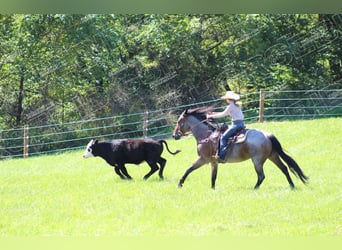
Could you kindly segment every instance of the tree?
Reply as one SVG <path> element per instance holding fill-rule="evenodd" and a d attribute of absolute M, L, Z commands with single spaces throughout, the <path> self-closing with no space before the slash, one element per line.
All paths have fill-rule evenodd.
<path fill-rule="evenodd" d="M 270 89 L 292 89 L 321 88 L 330 83 L 338 83 L 341 78 L 341 15 L 294 14 L 288 15 L 243 14 L 207 15 L 202 14 L 186 15 L 139 14 L 135 15 L 4 15 L 0 16 L 0 97 L 1 127 L 21 127 L 25 122 L 33 125 L 71 121 L 131 112 L 139 112 L 151 109 L 162 108 L 216 98 L 227 88 L 243 93 L 254 92 L 261 88 Z"/>

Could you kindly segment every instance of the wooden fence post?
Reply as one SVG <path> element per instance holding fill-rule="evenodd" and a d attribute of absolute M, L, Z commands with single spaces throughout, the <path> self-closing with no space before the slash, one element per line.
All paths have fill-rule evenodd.
<path fill-rule="evenodd" d="M 264 89 L 260 89 L 259 105 L 259 122 L 262 123 L 264 122 L 264 107 L 265 93 Z"/>
<path fill-rule="evenodd" d="M 28 157 L 29 153 L 29 125 L 25 125 L 24 128 L 23 145 L 23 157 L 26 158 Z"/>
<path fill-rule="evenodd" d="M 144 114 L 143 121 L 143 137 L 146 138 L 147 138 L 148 124 L 148 112 L 147 110 Z"/>

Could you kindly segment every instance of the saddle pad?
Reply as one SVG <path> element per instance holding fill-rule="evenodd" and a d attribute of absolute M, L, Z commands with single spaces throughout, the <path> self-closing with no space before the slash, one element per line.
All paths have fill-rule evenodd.
<path fill-rule="evenodd" d="M 234 140 L 235 145 L 236 144 L 243 143 L 246 139 L 246 134 L 238 134 L 240 135 L 236 135 L 233 140 Z"/>
<path fill-rule="evenodd" d="M 248 135 L 249 130 L 244 130 L 242 131 L 231 138 L 228 140 L 233 140 L 231 141 L 235 144 L 239 144 L 245 142 L 245 141 L 247 137 L 247 133 Z"/>

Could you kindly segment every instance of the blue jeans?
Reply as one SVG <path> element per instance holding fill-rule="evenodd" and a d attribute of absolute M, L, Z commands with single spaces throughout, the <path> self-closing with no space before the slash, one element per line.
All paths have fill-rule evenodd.
<path fill-rule="evenodd" d="M 226 149 L 227 143 L 228 138 L 232 136 L 239 128 L 243 128 L 244 126 L 244 122 L 242 121 L 236 121 L 231 123 L 233 124 L 225 131 L 221 137 L 220 142 L 219 156 L 222 160 L 225 158 L 226 152 L 225 147 Z"/>

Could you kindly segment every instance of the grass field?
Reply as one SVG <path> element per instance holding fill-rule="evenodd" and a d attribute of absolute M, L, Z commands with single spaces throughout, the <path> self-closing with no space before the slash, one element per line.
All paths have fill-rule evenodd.
<path fill-rule="evenodd" d="M 101 158 L 82 159 L 82 151 L 77 151 L 55 155 L 0 161 L 0 236 L 129 236 L 133 235 L 216 236 L 319 236 L 342 236 L 342 118 L 336 118 L 290 122 L 270 122 L 262 124 L 251 124 L 248 128 L 257 128 L 274 133 L 287 151 L 298 163 L 302 169 L 310 178 L 309 184 L 305 185 L 292 175 L 297 189 L 291 190 L 284 175 L 270 162 L 265 163 L 265 172 L 266 178 L 259 190 L 252 190 L 257 178 L 251 162 L 247 161 L 241 163 L 220 165 L 215 190 L 210 189 L 210 166 L 204 166 L 190 175 L 181 190 L 177 188 L 178 180 L 196 158 L 195 140 L 190 136 L 179 141 L 168 140 L 170 150 L 181 149 L 182 153 L 173 156 L 164 151 L 163 155 L 168 161 L 164 172 L 165 180 L 161 181 L 156 173 L 147 181 L 142 180 L 143 175 L 148 172 L 148 166 L 144 163 L 139 166 L 131 165 L 126 166 L 134 181 L 122 181 Z"/>

